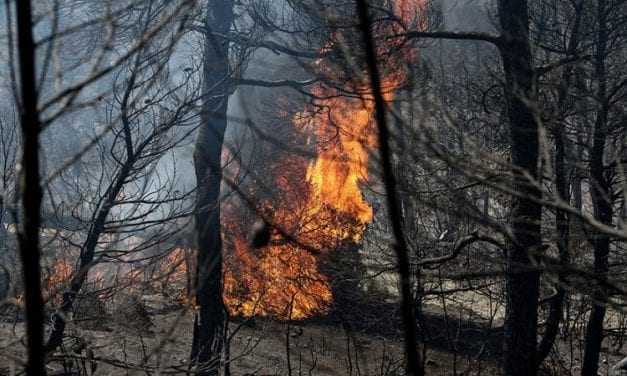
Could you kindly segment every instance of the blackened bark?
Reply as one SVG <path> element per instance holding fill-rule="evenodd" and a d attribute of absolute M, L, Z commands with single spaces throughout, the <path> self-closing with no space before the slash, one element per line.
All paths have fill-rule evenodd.
<path fill-rule="evenodd" d="M 611 225 L 613 215 L 611 183 L 606 175 L 606 167 L 604 163 L 605 146 L 608 135 L 608 124 L 609 102 L 607 96 L 607 75 L 605 62 L 608 39 L 607 14 L 606 0 L 598 0 L 597 5 L 597 19 L 598 23 L 597 36 L 597 49 L 595 55 L 595 78 L 598 82 L 596 98 L 601 104 L 596 114 L 595 128 L 593 135 L 593 144 L 590 156 L 591 191 L 595 218 L 600 222 L 606 225 Z M 587 376 L 597 375 L 600 351 L 603 338 L 603 323 L 606 311 L 604 302 L 607 298 L 604 291 L 597 289 L 592 294 L 593 304 L 591 313 L 587 324 L 586 331 L 584 357 L 582 368 L 582 375 Z M 594 270 L 599 279 L 600 285 L 606 280 L 609 268 L 608 261 L 610 246 L 610 237 L 600 231 L 596 231 L 592 240 L 594 251 Z"/>
<path fill-rule="evenodd" d="M 366 0 L 357 0 L 357 10 L 364 42 L 367 66 L 375 104 L 375 117 L 377 125 L 380 157 L 388 209 L 395 243 L 393 247 L 396 253 L 400 282 L 401 304 L 401 311 L 404 333 L 404 348 L 406 360 L 406 375 L 411 376 L 422 376 L 424 372 L 418 351 L 415 309 L 411 288 L 412 283 L 408 250 L 408 245 L 404 234 L 401 216 L 401 209 L 396 177 L 393 170 L 390 142 L 391 135 L 388 127 L 386 105 L 382 94 L 380 76 L 377 61 L 376 50 L 372 33 L 368 5 Z"/>
<path fill-rule="evenodd" d="M 191 360 L 204 369 L 200 374 L 217 375 L 223 342 L 223 337 L 226 315 L 222 294 L 222 246 L 220 216 L 220 189 L 222 177 L 221 162 L 222 145 L 227 124 L 227 108 L 230 89 L 229 68 L 229 43 L 227 39 L 213 37 L 212 33 L 227 34 L 233 22 L 233 0 L 208 0 L 204 24 L 205 40 L 203 62 L 203 110 L 201 114 L 201 126 L 199 130 L 194 152 L 194 162 L 197 181 L 197 197 L 195 217 L 198 255 L 195 286 L 196 300 L 200 310 L 195 315 Z"/>
<path fill-rule="evenodd" d="M 569 203 L 571 198 L 569 179 L 570 171 L 566 163 L 567 153 L 567 138 L 564 118 L 568 110 L 567 106 L 569 91 L 572 82 L 573 66 L 569 64 L 563 70 L 558 91 L 558 100 L 557 109 L 559 113 L 558 123 L 555 127 L 554 134 L 556 150 L 555 157 L 556 190 L 559 198 L 563 201 Z M 563 312 L 564 303 L 566 298 L 566 291 L 564 287 L 566 283 L 564 274 L 560 272 L 555 295 L 549 304 L 549 311 L 544 335 L 538 347 L 537 361 L 539 366 L 549 354 L 554 344 L 558 334 Z M 570 233 L 570 215 L 564 210 L 556 209 L 555 219 L 557 234 L 557 246 L 561 265 L 567 265 L 570 261 L 569 241 Z M 567 57 L 574 57 L 579 43 L 579 30 L 581 21 L 583 1 L 579 1 L 574 4 L 575 17 L 568 47 Z"/>
<path fill-rule="evenodd" d="M 611 225 L 613 212 L 609 194 L 610 185 L 604 174 L 603 158 L 605 145 L 604 116 L 605 111 L 601 110 L 597 118 L 590 164 L 592 182 L 592 193 L 595 218 L 604 224 Z M 604 302 L 607 298 L 602 290 L 595 290 L 592 295 L 593 305 L 586 329 L 584 359 L 581 374 L 585 376 L 597 374 L 599 357 L 603 335 L 603 322 L 606 310 Z M 594 250 L 594 270 L 601 283 L 607 278 L 608 268 L 608 258 L 610 246 L 610 240 L 608 235 L 601 232 L 596 232 L 592 241 Z"/>
<path fill-rule="evenodd" d="M 26 315 L 26 325 L 28 362 L 26 368 L 26 374 L 40 376 L 46 374 L 43 341 L 43 326 L 44 322 L 43 301 L 41 290 L 39 234 L 41 221 L 41 210 L 42 193 L 39 170 L 39 144 L 40 122 L 38 110 L 38 95 L 36 83 L 35 55 L 36 47 L 33 39 L 31 3 L 29 0 L 21 0 L 15 2 L 17 17 L 17 28 L 18 40 L 21 101 L 20 106 L 20 115 L 22 135 L 22 149 L 20 186 L 22 213 L 22 223 L 18 232 L 18 239 L 20 255 L 22 261 Z"/>
<path fill-rule="evenodd" d="M 541 341 L 538 346 L 537 359 L 538 367 L 549 354 L 556 340 L 563 312 L 563 308 L 566 295 L 564 275 L 559 274 L 555 294 L 550 302 L 545 331 Z M 566 140 L 562 127 L 556 135 L 556 151 L 555 164 L 557 192 L 560 198 L 568 203 L 570 196 L 565 159 L 566 152 L 565 147 Z M 562 265 L 568 265 L 570 258 L 569 246 L 570 224 L 569 216 L 565 211 L 557 209 L 555 218 L 557 233 L 557 244 L 559 255 L 559 260 Z"/>
<path fill-rule="evenodd" d="M 498 12 L 502 32 L 500 48 L 505 75 L 507 108 L 510 126 L 512 169 L 515 191 L 520 195 L 512 198 L 511 219 L 511 227 L 513 238 L 508 247 L 506 263 L 506 314 L 504 326 L 504 375 L 532 376 L 537 374 L 536 346 L 538 297 L 539 291 L 539 272 L 535 270 L 530 254 L 539 249 L 541 242 L 541 205 L 534 201 L 541 197 L 541 193 L 534 184 L 529 182 L 526 173 L 533 179 L 538 178 L 538 159 L 539 151 L 538 126 L 532 107 L 536 97 L 534 83 L 530 45 L 527 2 L 523 0 L 498 0 Z"/>

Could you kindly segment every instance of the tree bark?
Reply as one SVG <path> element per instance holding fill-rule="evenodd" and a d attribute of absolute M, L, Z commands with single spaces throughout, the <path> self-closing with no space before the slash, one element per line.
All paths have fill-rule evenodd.
<path fill-rule="evenodd" d="M 508 247 L 506 262 L 506 314 L 504 326 L 504 375 L 532 376 L 537 374 L 538 367 L 536 354 L 539 282 L 539 272 L 535 270 L 530 254 L 541 247 L 541 205 L 534 201 L 541 197 L 541 192 L 523 173 L 527 173 L 533 180 L 538 177 L 538 158 L 539 152 L 538 125 L 534 115 L 532 106 L 536 98 L 530 45 L 527 0 L 498 0 L 498 12 L 502 32 L 500 49 L 505 75 L 505 90 L 510 128 L 513 184 L 518 196 L 512 198 L 511 219 L 511 228 L 513 237 Z"/>
<path fill-rule="evenodd" d="M 569 64 L 564 67 L 559 84 L 557 109 L 559 118 L 554 130 L 555 146 L 555 170 L 556 190 L 559 198 L 565 202 L 569 203 L 571 199 L 569 177 L 571 169 L 567 167 L 568 140 L 566 133 L 565 117 L 568 110 L 567 106 L 569 91 L 572 82 L 573 66 Z M 539 367 L 549 354 L 556 340 L 563 314 L 564 303 L 567 296 L 566 292 L 564 276 L 559 274 L 556 289 L 556 293 L 550 303 L 545 332 L 538 347 L 537 361 Z M 555 220 L 557 235 L 557 244 L 559 255 L 559 260 L 562 265 L 567 265 L 570 261 L 569 239 L 571 217 L 565 210 L 556 209 Z M 575 16 L 568 46 L 567 59 L 575 56 L 579 43 L 579 31 L 582 14 L 583 1 L 573 2 Z"/>
<path fill-rule="evenodd" d="M 590 156 L 591 191 L 595 218 L 600 222 L 607 225 L 611 225 L 613 215 L 611 183 L 606 176 L 606 168 L 604 164 L 605 146 L 608 135 L 607 122 L 608 124 L 609 102 L 607 96 L 607 75 L 605 63 L 608 37 L 606 0 L 598 0 L 597 5 L 597 49 L 595 55 L 595 78 L 598 83 L 596 98 L 601 104 L 596 114 L 595 128 L 593 135 L 593 144 Z M 593 304 L 591 313 L 587 323 L 583 364 L 581 373 L 585 376 L 593 376 L 597 375 L 600 351 L 603 338 L 603 323 L 606 311 L 605 305 L 606 297 L 604 291 L 597 289 L 592 294 Z M 610 239 L 608 235 L 598 231 L 593 236 L 592 242 L 594 250 L 594 271 L 602 283 L 607 277 L 609 268 L 608 261 L 610 246 Z"/>
<path fill-rule="evenodd" d="M 218 375 L 223 338 L 226 314 L 222 296 L 222 246 L 220 216 L 220 189 L 222 177 L 221 157 L 224 135 L 227 124 L 227 112 L 230 89 L 229 52 L 229 40 L 215 38 L 212 33 L 227 34 L 230 30 L 234 18 L 232 0 L 208 0 L 204 24 L 205 37 L 203 63 L 203 110 L 201 114 L 201 122 L 194 150 L 194 161 L 197 183 L 197 196 L 195 217 L 198 255 L 195 286 L 196 299 L 199 309 L 195 316 L 191 356 L 192 361 L 202 369 L 201 375 Z"/>
<path fill-rule="evenodd" d="M 43 341 L 43 327 L 44 321 L 43 300 L 41 290 L 40 254 L 39 235 L 41 220 L 42 189 L 40 184 L 39 145 L 40 122 L 38 108 L 38 95 L 36 83 L 35 55 L 36 51 L 36 46 L 33 39 L 33 31 L 31 3 L 29 0 L 16 1 L 20 81 L 20 114 L 22 137 L 22 149 L 20 185 L 22 217 L 22 222 L 18 232 L 18 242 L 23 271 L 25 304 L 26 312 L 26 329 L 28 362 L 26 366 L 27 375 L 40 376 L 46 374 Z"/>
<path fill-rule="evenodd" d="M 408 246 L 403 228 L 402 217 L 397 180 L 393 170 L 391 146 L 390 145 L 391 133 L 388 127 L 386 105 L 382 94 L 379 68 L 377 62 L 376 49 L 372 32 L 367 0 L 357 0 L 357 8 L 366 54 L 366 60 L 372 92 L 375 103 L 375 113 L 380 157 L 388 209 L 393 232 L 394 241 L 393 248 L 396 253 L 400 283 L 401 311 L 404 333 L 405 370 L 407 376 L 423 376 L 424 372 L 418 351 L 416 320 L 414 302 L 411 286 L 412 282 Z"/>
<path fill-rule="evenodd" d="M 549 354 L 556 340 L 562 318 L 564 302 L 566 297 L 566 291 L 563 285 L 565 282 L 563 276 L 559 274 L 557 286 L 555 286 L 556 292 L 549 304 L 549 310 L 544 334 L 541 341 L 538 346 L 537 361 L 539 367 Z M 562 200 L 569 202 L 570 196 L 565 159 L 566 151 L 564 130 L 561 126 L 556 135 L 556 155 L 555 160 L 556 182 L 557 193 Z M 557 233 L 557 244 L 559 255 L 559 260 L 562 265 L 568 265 L 570 258 L 569 246 L 570 226 L 570 217 L 565 211 L 557 209 L 555 218 Z"/>

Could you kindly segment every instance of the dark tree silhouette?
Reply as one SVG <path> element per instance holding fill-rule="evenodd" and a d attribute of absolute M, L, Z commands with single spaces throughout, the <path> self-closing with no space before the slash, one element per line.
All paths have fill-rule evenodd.
<path fill-rule="evenodd" d="M 390 142 L 391 134 L 387 122 L 386 104 L 382 94 L 380 73 L 377 63 L 376 51 L 371 30 L 371 24 L 368 3 L 364 0 L 357 0 L 357 7 L 366 55 L 366 62 L 370 78 L 370 83 L 375 103 L 375 117 L 377 125 L 381 164 L 388 208 L 390 212 L 390 216 L 395 244 L 392 245 L 396 254 L 400 279 L 401 311 L 404 333 L 404 344 L 406 360 L 406 374 L 413 376 L 423 375 L 424 371 L 417 348 L 417 339 L 414 302 L 411 286 L 412 282 L 407 242 L 404 234 L 399 194 L 397 190 L 397 180 L 393 170 Z"/>
<path fill-rule="evenodd" d="M 213 33 L 228 34 L 233 22 L 233 2 L 229 0 L 211 0 L 207 2 L 205 19 L 203 24 L 204 42 L 203 68 L 202 75 L 203 82 L 201 122 L 194 151 L 194 164 L 196 172 L 197 186 L 196 211 L 195 215 L 198 256 L 195 289 L 199 310 L 195 316 L 191 357 L 202 369 L 201 374 L 217 375 L 223 342 L 226 313 L 222 298 L 222 246 L 220 216 L 220 188 L 222 180 L 221 156 L 225 130 L 227 125 L 227 110 L 230 91 L 229 40 L 217 38 Z"/>
<path fill-rule="evenodd" d="M 540 251 L 541 241 L 541 222 L 542 206 L 537 202 L 542 194 L 534 182 L 538 175 L 539 139 L 537 117 L 533 108 L 536 98 L 529 32 L 528 2 L 521 0 L 511 1 L 501 0 L 498 4 L 498 13 L 502 32 L 500 50 L 505 77 L 505 94 L 511 141 L 512 174 L 514 179 L 513 188 L 517 194 L 512 200 L 511 215 L 511 229 L 513 237 L 507 251 L 506 268 L 506 312 L 504 332 L 504 371 L 506 375 L 524 375 L 531 376 L 537 374 L 536 345 L 538 310 L 539 282 L 540 274 L 532 261 L 533 254 Z"/>
<path fill-rule="evenodd" d="M 46 375 L 43 342 L 43 327 L 44 321 L 43 302 L 41 290 L 40 257 L 39 232 L 41 221 L 41 213 L 42 191 L 40 183 L 39 148 L 40 121 L 39 114 L 35 63 L 36 46 L 33 39 L 32 11 L 30 0 L 15 1 L 17 20 L 18 47 L 20 80 L 19 84 L 20 94 L 20 101 L 19 106 L 22 135 L 21 175 L 20 179 L 21 221 L 18 232 L 19 251 L 22 262 L 27 327 L 28 361 L 26 371 L 28 375 Z"/>

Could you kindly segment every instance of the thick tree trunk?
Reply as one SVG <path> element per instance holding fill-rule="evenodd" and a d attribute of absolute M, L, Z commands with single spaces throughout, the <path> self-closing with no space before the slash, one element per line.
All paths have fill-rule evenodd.
<path fill-rule="evenodd" d="M 40 376 L 46 374 L 43 341 L 43 327 L 44 321 L 43 300 L 41 291 L 39 235 L 41 220 L 42 189 L 40 184 L 39 145 L 40 122 L 38 108 L 38 96 L 36 82 L 35 56 L 36 46 L 33 39 L 31 3 L 29 0 L 15 1 L 17 13 L 17 30 L 18 40 L 21 102 L 20 107 L 20 116 L 22 135 L 22 150 L 20 191 L 22 208 L 22 222 L 18 232 L 19 251 L 22 263 L 22 273 L 24 281 L 26 316 L 26 330 L 28 362 L 26 366 L 27 375 Z"/>
<path fill-rule="evenodd" d="M 599 82 L 595 100 L 600 101 L 600 107 L 596 114 L 595 128 L 593 135 L 593 143 L 590 160 L 591 191 L 595 217 L 599 222 L 611 226 L 613 214 L 611 184 L 606 175 L 606 168 L 604 164 L 605 146 L 608 135 L 607 122 L 608 122 L 609 104 L 607 97 L 607 75 L 605 63 L 608 38 L 606 0 L 599 0 L 597 4 L 597 19 L 598 23 L 597 36 L 597 50 L 595 54 L 595 79 Z M 592 293 L 593 305 L 586 329 L 584 357 L 582 368 L 582 375 L 587 376 L 597 375 L 600 351 L 603 338 L 603 323 L 606 311 L 604 303 L 606 297 L 604 291 L 598 289 Z M 596 232 L 592 241 L 594 250 L 594 269 L 595 273 L 601 281 L 606 280 L 609 267 L 608 260 L 610 245 L 610 240 L 609 236 L 600 232 Z"/>
<path fill-rule="evenodd" d="M 499 0 L 498 10 L 502 33 L 500 49 L 505 74 L 507 107 L 510 125 L 512 169 L 514 180 L 514 188 L 520 196 L 512 198 L 511 227 L 513 238 L 509 246 L 506 263 L 506 314 L 504 328 L 504 371 L 506 375 L 532 376 L 537 374 L 536 348 L 538 295 L 539 291 L 539 272 L 535 270 L 531 257 L 531 253 L 538 250 L 541 244 L 541 205 L 533 201 L 541 198 L 541 192 L 523 175 L 527 172 L 532 179 L 538 178 L 538 159 L 539 151 L 538 126 L 532 108 L 535 98 L 535 91 L 530 47 L 527 2 L 522 0 Z"/>
<path fill-rule="evenodd" d="M 329 317 L 340 321 L 355 322 L 363 318 L 358 312 L 360 307 L 364 302 L 364 293 L 359 283 L 361 278 L 366 274 L 363 268 L 363 263 L 359 251 L 359 245 L 352 242 L 347 241 L 337 249 L 327 254 L 320 264 L 321 270 L 329 279 L 333 298 L 329 313 Z"/>
<path fill-rule="evenodd" d="M 225 39 L 217 38 L 211 33 L 227 34 L 233 22 L 233 0 L 208 0 L 204 28 L 205 36 L 203 78 L 203 110 L 201 114 L 201 125 L 196 142 L 194 153 L 194 161 L 197 181 L 196 224 L 198 256 L 195 289 L 197 302 L 199 309 L 195 317 L 191 357 L 193 361 L 203 369 L 201 374 L 217 376 L 223 341 L 226 313 L 222 298 L 222 246 L 220 216 L 220 189 L 222 176 L 221 163 L 221 155 L 224 136 L 227 124 L 227 107 L 230 88 L 228 43 Z"/>
<path fill-rule="evenodd" d="M 3 197 L 0 197 L 0 254 L 4 256 L 8 254 L 8 233 L 5 226 L 5 218 L 7 210 L 5 208 Z M 0 258 L 1 261 L 5 261 L 4 260 Z"/>

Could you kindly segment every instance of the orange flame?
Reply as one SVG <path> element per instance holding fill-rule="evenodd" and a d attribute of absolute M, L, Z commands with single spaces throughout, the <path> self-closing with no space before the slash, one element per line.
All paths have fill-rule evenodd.
<path fill-rule="evenodd" d="M 312 213 L 320 212 L 324 205 L 336 211 L 354 218 L 364 225 L 372 220 L 372 209 L 364 199 L 359 185 L 368 178 L 368 148 L 374 145 L 369 136 L 373 133 L 368 131 L 371 121 L 372 109 L 352 103 L 343 98 L 336 98 L 327 101 L 327 105 L 336 110 L 332 110 L 329 116 L 315 116 L 310 126 L 315 129 L 319 139 L 318 158 L 310 164 L 307 170 L 306 178 L 313 188 L 313 192 L 309 198 L 309 206 Z M 329 145 L 325 145 L 324 137 L 337 131 L 337 139 L 329 141 Z"/>
<path fill-rule="evenodd" d="M 70 263 L 63 259 L 59 259 L 50 267 L 50 273 L 44 281 L 43 298 L 45 302 L 52 300 L 55 304 L 59 304 L 61 301 L 61 297 L 60 293 L 63 289 L 65 284 L 69 282 L 72 276 L 73 268 Z"/>
<path fill-rule="evenodd" d="M 330 289 L 326 278 L 322 277 L 318 269 L 317 262 L 314 256 L 288 245 L 268 247 L 256 254 L 251 251 L 245 241 L 237 238 L 234 251 L 239 267 L 234 273 L 227 273 L 225 280 L 226 302 L 231 314 L 250 316 L 255 315 L 297 319 L 305 318 L 321 310 L 331 299 Z"/>
<path fill-rule="evenodd" d="M 188 251 L 183 248 L 176 248 L 169 252 L 160 264 L 158 279 L 160 280 L 162 292 L 169 295 L 169 290 L 175 291 L 174 300 L 184 305 L 195 307 L 195 301 L 192 296 L 190 283 L 191 279 L 188 260 Z"/>
<path fill-rule="evenodd" d="M 319 98 L 314 105 L 296 114 L 292 119 L 295 129 L 303 135 L 315 133 L 317 158 L 310 162 L 296 155 L 281 161 L 269 173 L 275 177 L 280 202 L 263 201 L 260 210 L 275 224 L 291 236 L 286 240 L 275 230 L 271 235 L 270 245 L 254 251 L 249 245 L 244 226 L 232 207 L 225 207 L 225 236 L 232 252 L 226 256 L 224 299 L 231 314 L 247 316 L 255 315 L 297 319 L 307 318 L 327 311 L 333 299 L 330 280 L 320 269 L 320 256 L 336 249 L 344 242 L 360 243 L 367 224 L 373 220 L 373 210 L 363 196 L 362 187 L 368 180 L 369 153 L 376 147 L 376 135 L 373 121 L 374 105 L 368 84 L 355 84 L 362 98 L 348 98 L 338 90 L 320 85 L 313 90 Z M 387 63 L 382 72 L 385 101 L 394 100 L 394 91 L 401 86 L 406 77 L 404 67 L 397 63 Z M 423 1 L 399 0 L 393 9 L 403 24 L 400 28 L 407 27 L 423 7 Z M 337 70 L 325 60 L 321 59 L 313 63 L 323 76 Z M 399 26 L 395 25 L 384 32 L 398 33 Z M 391 40 L 392 47 L 400 46 L 402 41 Z M 310 248 L 318 249 L 320 254 L 312 253 Z"/>

